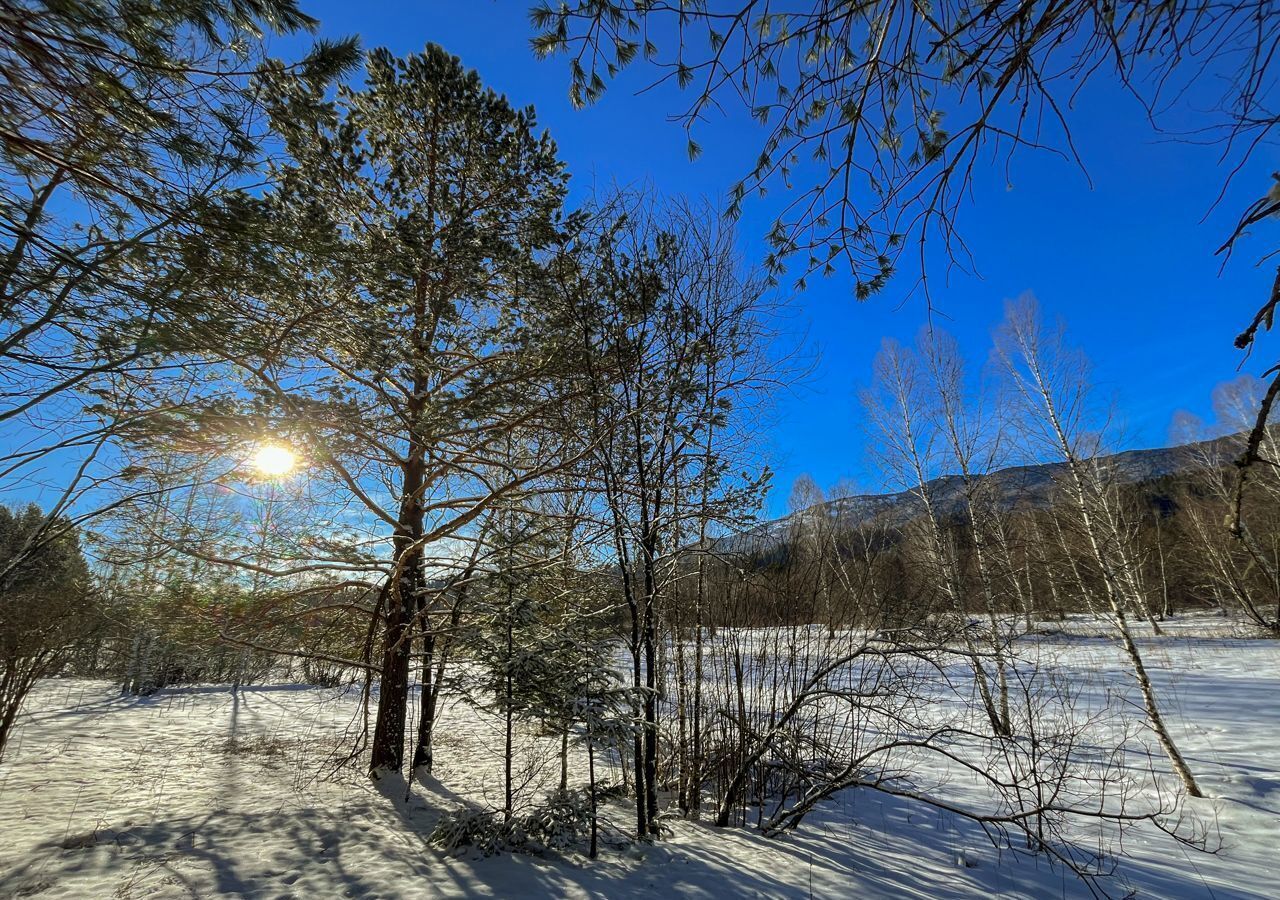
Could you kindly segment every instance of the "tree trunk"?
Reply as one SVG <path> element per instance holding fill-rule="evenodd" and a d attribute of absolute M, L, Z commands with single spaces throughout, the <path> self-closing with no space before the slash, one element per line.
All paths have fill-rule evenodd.
<path fill-rule="evenodd" d="M 594 744 L 592 735 L 590 713 L 588 713 L 586 728 L 586 736 L 588 756 L 589 794 L 591 827 L 591 833 L 589 857 L 594 860 L 598 854 L 598 822 L 596 789 Z"/>
<path fill-rule="evenodd" d="M 1143 698 L 1144 707 L 1148 720 L 1173 768 L 1190 796 L 1199 798 L 1204 796 L 1188 765 L 1170 735 L 1158 707 L 1154 691 L 1141 656 L 1131 636 L 1122 609 L 1116 614 L 1124 649 L 1129 658 Z"/>
<path fill-rule="evenodd" d="M 560 762 L 560 780 L 559 791 L 562 796 L 568 793 L 568 778 L 569 732 L 567 723 L 561 735 Z"/>
<path fill-rule="evenodd" d="M 407 447 L 401 466 L 402 483 L 394 537 L 392 584 L 387 597 L 378 706 L 369 773 L 376 778 L 383 771 L 402 771 L 414 624 L 419 611 L 424 528 L 423 494 L 425 487 L 427 447 L 421 429 L 429 385 L 425 370 L 431 353 L 429 335 L 434 326 L 429 308 L 426 282 L 420 278 L 415 287 L 413 335 L 415 369 L 404 410 L 407 427 Z M 426 632 L 425 621 L 418 625 Z"/>
<path fill-rule="evenodd" d="M 402 770 L 408 695 L 411 648 L 409 639 L 410 609 L 405 594 L 412 589 L 411 579 L 401 578 L 399 586 L 388 598 L 384 636 L 384 649 L 381 665 L 378 703 L 369 774 L 376 777 L 385 772 L 398 772 Z"/>
<path fill-rule="evenodd" d="M 435 651 L 435 635 L 428 629 L 423 638 L 423 645 L 420 711 L 417 740 L 411 768 L 414 773 L 421 772 L 430 776 L 433 766 L 433 748 L 432 744 L 436 711 L 437 690 L 433 678 L 433 671 Z"/>
<path fill-rule="evenodd" d="M 656 574 L 654 570 L 657 549 L 647 541 L 643 551 L 645 591 L 644 608 L 643 643 L 645 658 L 644 743 L 644 761 L 645 783 L 644 802 L 647 808 L 646 816 L 649 834 L 657 834 L 658 807 L 656 782 L 657 752 L 657 691 L 656 586 Z"/>
<path fill-rule="evenodd" d="M 504 678 L 504 821 L 510 822 L 513 812 L 513 728 L 514 724 L 513 679 L 511 668 L 511 661 L 513 657 L 513 601 L 510 584 L 508 587 L 508 607 L 506 612 L 505 639 L 506 670 Z"/>
<path fill-rule="evenodd" d="M 395 581 L 387 596 L 378 704 L 369 773 L 374 777 L 386 772 L 402 771 L 408 702 L 409 676 L 412 653 L 412 631 L 418 599 L 423 518 L 421 499 L 424 472 L 423 447 L 413 440 L 403 471 L 404 475 L 395 544 L 395 557 L 392 577 Z"/>

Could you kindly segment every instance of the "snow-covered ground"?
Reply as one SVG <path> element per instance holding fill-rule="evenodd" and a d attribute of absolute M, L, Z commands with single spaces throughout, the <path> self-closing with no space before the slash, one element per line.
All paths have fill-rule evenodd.
<path fill-rule="evenodd" d="M 921 804 L 862 790 L 848 791 L 810 816 L 797 833 L 771 840 L 746 831 L 675 821 L 670 838 L 643 848 L 611 839 L 596 862 L 572 856 L 446 856 L 426 841 L 441 811 L 472 804 L 494 806 L 501 738 L 491 719 L 458 705 L 440 723 L 436 778 L 406 795 L 404 782 L 372 784 L 350 766 L 324 778 L 357 717 L 358 694 L 292 685 L 259 686 L 234 695 L 225 686 L 170 689 L 148 698 L 122 698 L 106 683 L 56 680 L 39 685 L 0 771 L 0 897 L 82 898 L 137 897 L 808 897 L 1085 897 L 1089 889 L 1042 858 L 996 851 L 976 826 Z M 1280 643 L 1205 634 L 1214 623 L 1202 621 L 1169 629 L 1174 636 L 1141 642 L 1181 746 L 1210 797 L 1188 811 L 1214 825 L 1215 855 L 1188 850 L 1154 829 L 1129 832 L 1116 873 L 1102 885 L 1109 895 L 1161 898 L 1280 898 Z M 1132 691 L 1118 652 L 1077 623 L 1065 633 L 1039 639 L 1087 692 Z M 615 808 L 608 838 L 627 828 L 626 810 Z"/>

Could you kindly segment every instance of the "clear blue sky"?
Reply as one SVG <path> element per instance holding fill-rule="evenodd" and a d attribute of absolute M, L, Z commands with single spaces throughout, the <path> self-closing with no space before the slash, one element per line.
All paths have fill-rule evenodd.
<path fill-rule="evenodd" d="M 1163 446 L 1173 411 L 1187 408 L 1209 417 L 1209 393 L 1215 384 L 1236 376 L 1240 358 L 1231 341 L 1267 294 L 1272 269 L 1254 267 L 1256 253 L 1239 253 L 1222 275 L 1213 253 L 1246 203 L 1266 190 L 1271 169 L 1280 169 L 1275 148 L 1263 148 L 1219 209 L 1209 213 L 1225 174 L 1217 148 L 1161 139 L 1149 128 L 1135 102 L 1113 85 L 1097 83 L 1078 98 L 1069 118 L 1092 183 L 1072 164 L 1050 155 L 1025 153 L 1016 160 L 1010 188 L 1002 171 L 981 175 L 961 224 L 980 277 L 955 272 L 934 299 L 971 360 L 985 361 L 991 331 L 1001 316 L 1003 301 L 1032 290 L 1048 315 L 1065 317 L 1073 339 L 1092 357 L 1099 389 L 1116 397 L 1130 446 Z M 401 55 L 435 41 L 479 71 L 485 82 L 520 105 L 533 104 L 570 168 L 579 199 L 596 183 L 647 181 L 665 194 L 720 196 L 742 175 L 759 150 L 760 134 L 740 115 L 706 124 L 697 133 L 704 155 L 690 163 L 683 130 L 666 119 L 682 99 L 675 88 L 638 95 L 639 77 L 623 78 L 594 107 L 575 111 L 568 102 L 565 60 L 537 61 L 529 49 L 528 0 L 422 0 L 367 2 L 302 0 L 305 10 L 322 20 L 322 35 L 359 35 L 366 49 L 382 45 Z M 807 331 L 820 351 L 820 362 L 807 384 L 782 397 L 763 434 L 777 475 L 769 512 L 782 512 L 794 477 L 807 471 L 823 486 L 849 476 L 872 490 L 878 487 L 864 463 L 856 390 L 868 380 L 872 357 L 886 335 L 909 342 L 924 321 L 923 300 L 907 297 L 907 281 L 862 304 L 853 301 L 846 280 L 816 281 L 794 300 L 796 315 L 787 327 Z M 760 237 L 776 209 L 768 199 L 748 208 L 742 223 L 744 251 L 760 255 Z M 1190 108 L 1171 110 L 1169 124 L 1195 122 Z M 1259 374 L 1264 357 L 1258 354 L 1244 370 Z"/>

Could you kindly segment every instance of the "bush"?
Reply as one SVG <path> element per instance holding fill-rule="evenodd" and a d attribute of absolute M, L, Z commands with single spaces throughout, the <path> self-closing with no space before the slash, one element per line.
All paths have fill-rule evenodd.
<path fill-rule="evenodd" d="M 46 515 L 34 504 L 18 512 L 0 505 L 0 600 L 3 604 L 0 620 L 0 756 L 4 748 L 28 693 L 38 679 L 56 674 L 65 666 L 78 647 L 91 639 L 101 626 L 101 611 L 75 529 L 65 520 L 46 521 Z"/>
<path fill-rule="evenodd" d="M 303 657 L 301 668 L 303 681 L 307 684 L 323 688 L 337 688 L 349 682 L 350 678 L 349 670 L 345 667 L 327 660 L 310 657 Z"/>
<path fill-rule="evenodd" d="M 548 797 L 545 803 L 524 819 L 524 830 L 529 839 L 549 849 L 562 850 L 571 847 L 589 836 L 591 823 L 591 809 L 589 793 L 583 789 L 564 792 L 558 791 Z"/>
<path fill-rule="evenodd" d="M 570 848 L 589 836 L 591 820 L 590 799 L 586 790 L 576 790 L 551 794 L 544 803 L 526 816 L 513 817 L 507 821 L 496 811 L 469 809 L 443 815 L 429 836 L 429 841 L 447 852 L 453 852 L 465 847 L 472 847 L 487 857 L 502 852 L 540 853 L 546 850 L 562 850 Z"/>
<path fill-rule="evenodd" d="M 487 857 L 505 850 L 511 851 L 523 849 L 527 839 L 517 818 L 505 822 L 498 813 L 492 811 L 470 809 L 443 815 L 429 836 L 429 842 L 450 853 L 464 847 L 471 847 L 478 850 Z"/>

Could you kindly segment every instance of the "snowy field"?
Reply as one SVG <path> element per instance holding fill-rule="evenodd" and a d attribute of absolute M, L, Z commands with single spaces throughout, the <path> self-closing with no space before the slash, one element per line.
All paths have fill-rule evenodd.
<path fill-rule="evenodd" d="M 0 897 L 81 898 L 176 897 L 856 897 L 861 898 L 1088 897 L 1088 887 L 1042 858 L 996 851 L 977 826 L 921 804 L 861 790 L 848 791 L 810 816 L 796 834 L 772 840 L 744 831 L 676 821 L 670 837 L 653 846 L 629 846 L 620 837 L 630 818 L 622 806 L 607 811 L 606 845 L 595 862 L 574 856 L 443 854 L 426 841 L 442 810 L 501 804 L 483 791 L 501 764 L 500 731 L 486 716 L 461 706 L 449 708 L 438 727 L 437 774 L 429 786 L 370 782 L 353 766 L 325 776 L 357 717 L 358 694 L 292 685 L 258 686 L 234 695 L 224 686 L 169 689 L 147 698 L 123 698 L 107 683 L 57 680 L 39 685 L 0 771 Z M 1116 872 L 1101 884 L 1110 897 L 1275 899 L 1280 896 L 1280 643 L 1239 637 L 1223 623 L 1197 620 L 1169 628 L 1171 636 L 1142 643 L 1175 734 L 1210 798 L 1187 808 L 1221 848 L 1212 854 L 1186 849 L 1156 830 L 1129 832 Z M 1132 692 L 1120 655 L 1079 622 L 1040 639 L 1087 693 Z"/>

